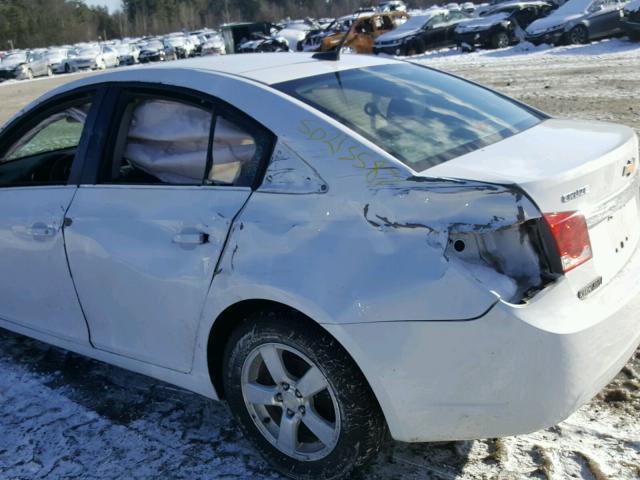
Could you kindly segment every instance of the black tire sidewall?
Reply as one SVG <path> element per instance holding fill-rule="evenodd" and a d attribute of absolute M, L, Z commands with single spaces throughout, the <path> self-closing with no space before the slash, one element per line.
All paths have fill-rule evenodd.
<path fill-rule="evenodd" d="M 332 338 L 317 331 L 306 332 L 293 324 L 285 323 L 267 313 L 255 322 L 247 322 L 233 333 L 225 353 L 224 382 L 226 399 L 245 436 L 252 441 L 259 452 L 279 471 L 294 478 L 333 479 L 340 478 L 377 452 L 385 436 L 386 427 L 378 406 L 367 386 L 360 385 L 364 379 L 351 360 Z M 267 440 L 257 428 L 245 406 L 240 385 L 242 367 L 247 356 L 260 345 L 274 342 L 290 346 L 306 355 L 324 374 L 336 396 L 341 422 L 340 437 L 333 451 L 320 460 L 304 462 L 296 460 L 281 452 Z M 374 446 L 367 446 L 368 442 L 362 440 L 368 436 L 379 437 L 373 439 Z"/>
<path fill-rule="evenodd" d="M 571 30 L 570 30 L 568 38 L 569 38 L 569 43 L 577 45 L 584 44 L 588 43 L 588 32 L 586 28 L 582 25 L 577 25 Z M 574 34 L 578 31 L 583 31 L 582 40 L 578 41 L 574 41 Z"/>

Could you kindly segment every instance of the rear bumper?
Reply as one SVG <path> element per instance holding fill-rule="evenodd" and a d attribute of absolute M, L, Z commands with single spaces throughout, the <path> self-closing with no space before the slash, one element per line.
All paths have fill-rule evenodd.
<path fill-rule="evenodd" d="M 637 250 L 626 268 L 605 287 L 580 301 L 563 278 L 523 307 L 499 302 L 480 319 L 463 322 L 390 322 L 324 326 L 347 348 L 367 377 L 381 405 L 393 437 L 398 440 L 412 442 L 471 439 L 504 436 L 527 433 L 559 423 L 598 393 L 621 370 L 640 342 L 640 254 Z"/>

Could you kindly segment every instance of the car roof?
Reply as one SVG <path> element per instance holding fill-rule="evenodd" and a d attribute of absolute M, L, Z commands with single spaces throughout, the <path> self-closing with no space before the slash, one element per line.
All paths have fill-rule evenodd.
<path fill-rule="evenodd" d="M 120 71 L 115 71 L 91 77 L 97 83 L 104 81 L 117 81 L 119 76 L 124 74 L 129 70 L 127 78 L 131 78 L 132 70 L 149 68 L 178 71 L 188 74 L 189 71 L 208 71 L 212 73 L 220 73 L 239 77 L 270 85 L 296 79 L 328 73 L 333 73 L 345 70 L 395 63 L 399 61 L 389 58 L 351 54 L 343 54 L 338 61 L 322 60 L 313 58 L 313 53 L 299 53 L 283 52 L 281 53 L 254 53 L 230 55 L 200 57 L 184 60 L 133 67 Z"/>

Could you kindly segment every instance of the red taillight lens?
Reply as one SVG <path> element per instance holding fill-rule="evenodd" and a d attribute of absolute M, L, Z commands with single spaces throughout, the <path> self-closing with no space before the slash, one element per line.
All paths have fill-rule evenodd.
<path fill-rule="evenodd" d="M 544 218 L 550 230 L 560 255 L 563 272 L 568 272 L 592 258 L 592 251 L 589 234 L 585 218 L 584 216 L 574 211 L 563 212 L 544 214 Z"/>

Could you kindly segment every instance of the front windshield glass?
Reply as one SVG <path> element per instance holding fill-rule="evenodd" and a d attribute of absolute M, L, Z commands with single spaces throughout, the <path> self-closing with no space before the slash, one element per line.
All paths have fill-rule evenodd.
<path fill-rule="evenodd" d="M 2 60 L 2 63 L 9 64 L 19 63 L 26 62 L 26 54 L 24 53 L 17 53 L 9 55 Z"/>
<path fill-rule="evenodd" d="M 279 84 L 275 87 L 325 113 L 373 142 L 416 171 L 423 170 L 516 134 L 539 123 L 545 117 L 531 109 L 489 90 L 443 73 L 413 64 L 391 64 L 350 70 L 300 79 Z"/>
<path fill-rule="evenodd" d="M 145 48 L 147 49 L 154 50 L 158 50 L 163 49 L 163 46 L 161 42 L 157 41 L 152 41 L 147 44 Z"/>
<path fill-rule="evenodd" d="M 414 30 L 422 28 L 432 16 L 430 15 L 425 15 L 423 16 L 414 16 L 410 17 L 407 21 L 400 25 L 396 30 L 397 32 Z"/>
<path fill-rule="evenodd" d="M 85 48 L 87 49 L 83 49 L 79 50 L 78 55 L 79 56 L 87 57 L 91 57 L 99 55 L 100 51 L 98 48 Z"/>

